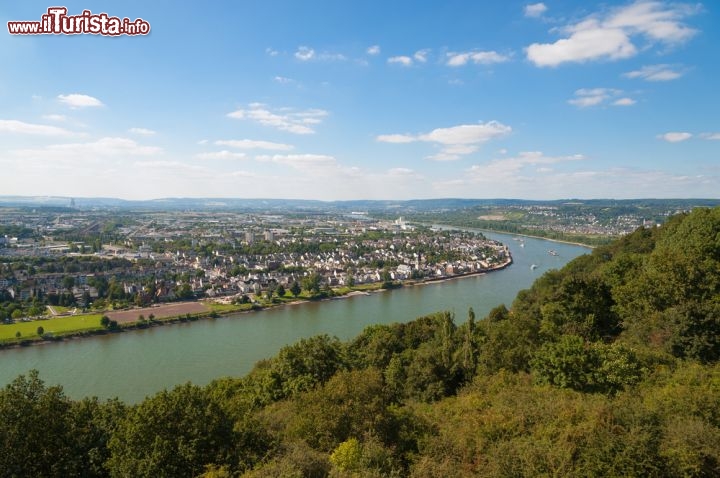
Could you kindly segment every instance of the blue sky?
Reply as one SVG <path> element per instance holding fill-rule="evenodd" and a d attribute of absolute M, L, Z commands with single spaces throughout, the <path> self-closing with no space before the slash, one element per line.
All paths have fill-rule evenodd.
<path fill-rule="evenodd" d="M 447 197 L 553 199 L 569 198 L 720 197 L 720 47 L 720 3 L 706 2 L 549 0 L 544 2 L 290 1 L 199 2 L 180 6 L 172 1 L 65 2 L 71 16 L 85 10 L 150 22 L 152 32 L 146 36 L 52 35 L 18 36 L 7 33 L 7 21 L 37 20 L 53 5 L 32 0 L 0 5 L 0 195 L 96 196 L 141 199 L 168 197 L 262 197 L 324 199 L 401 199 Z"/>

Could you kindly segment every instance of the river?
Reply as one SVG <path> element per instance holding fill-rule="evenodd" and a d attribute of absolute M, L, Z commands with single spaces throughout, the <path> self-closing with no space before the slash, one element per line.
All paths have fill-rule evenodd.
<path fill-rule="evenodd" d="M 19 375 L 37 368 L 46 384 L 61 384 L 67 395 L 75 399 L 90 396 L 105 398 L 117 397 L 129 403 L 135 403 L 156 392 L 189 381 L 201 385 L 223 376 L 243 376 L 257 361 L 275 355 L 282 346 L 318 334 L 330 334 L 345 340 L 354 337 L 368 325 L 380 323 L 407 322 L 417 317 L 441 310 L 453 310 L 458 324 L 466 321 L 468 308 L 473 307 L 477 317 L 482 318 L 495 306 L 504 303 L 509 306 L 519 290 L 527 288 L 545 271 L 561 267 L 571 259 L 590 251 L 585 247 L 532 238 L 485 232 L 486 237 L 504 242 L 510 249 L 515 263 L 506 269 L 486 274 L 336 300 L 300 304 L 189 323 L 182 323 L 129 332 L 0 351 L 0 386 L 4 386 Z M 549 255 L 548 250 L 556 250 L 558 255 Z"/>

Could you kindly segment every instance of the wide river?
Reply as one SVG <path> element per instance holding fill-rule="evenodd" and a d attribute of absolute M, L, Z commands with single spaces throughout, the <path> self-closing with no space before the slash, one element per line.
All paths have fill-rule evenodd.
<path fill-rule="evenodd" d="M 45 383 L 62 385 L 67 395 L 76 399 L 88 396 L 103 398 L 117 397 L 132 404 L 155 392 L 189 381 L 202 386 L 221 376 L 241 376 L 247 373 L 257 361 L 275 355 L 282 346 L 313 335 L 326 334 L 345 340 L 355 336 L 370 324 L 404 322 L 436 311 L 449 310 L 455 312 L 457 324 L 466 321 L 468 308 L 472 306 L 478 318 L 482 318 L 495 306 L 504 303 L 509 306 L 519 290 L 527 288 L 545 271 L 560 267 L 573 258 L 588 252 L 588 248 L 544 240 L 493 233 L 484 233 L 490 238 L 501 241 L 510 247 L 514 263 L 507 269 L 486 274 L 336 300 L 300 304 L 189 323 L 183 323 L 124 333 L 0 351 L 0 387 L 32 369 L 38 369 Z M 559 255 L 549 255 L 548 250 L 556 250 Z"/>

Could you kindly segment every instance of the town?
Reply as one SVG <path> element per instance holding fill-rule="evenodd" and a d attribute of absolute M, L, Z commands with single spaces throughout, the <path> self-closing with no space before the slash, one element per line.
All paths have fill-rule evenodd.
<path fill-rule="evenodd" d="M 38 209 L 33 211 L 7 209 L 3 210 L 1 228 L 11 234 L 3 235 L 0 245 L 0 319 L 9 322 L 48 315 L 124 309 L 168 302 L 207 299 L 220 303 L 265 306 L 285 300 L 323 298 L 376 288 L 390 288 L 403 283 L 438 280 L 489 271 L 509 265 L 512 259 L 506 246 L 476 233 L 440 230 L 406 223 L 401 217 L 391 221 L 374 219 L 362 212 L 339 214 L 283 214 L 220 212 L 122 212 Z"/>

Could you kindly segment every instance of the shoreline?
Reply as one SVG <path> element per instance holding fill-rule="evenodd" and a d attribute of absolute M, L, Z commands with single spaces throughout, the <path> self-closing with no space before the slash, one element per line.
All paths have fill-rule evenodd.
<path fill-rule="evenodd" d="M 27 339 L 19 342 L 0 344 L 0 351 L 33 346 L 47 345 L 72 340 L 77 340 L 116 334 L 181 323 L 220 318 L 269 310 L 281 307 L 334 300 L 341 300 L 361 296 L 368 296 L 374 293 L 385 292 L 404 287 L 427 285 L 482 275 L 503 270 L 514 263 L 511 254 L 507 261 L 494 267 L 484 270 L 452 275 L 447 277 L 435 277 L 419 280 L 405 280 L 387 289 L 379 288 L 367 290 L 352 290 L 347 293 L 335 296 L 318 298 L 292 300 L 288 302 L 265 305 L 261 306 L 256 304 L 246 310 L 218 311 L 212 310 L 194 315 L 169 317 L 141 324 L 136 321 L 127 324 L 115 330 L 105 328 L 89 329 L 50 338 Z M 200 301 L 169 303 L 172 304 L 197 303 Z"/>
<path fill-rule="evenodd" d="M 488 232 L 499 234 L 504 234 L 529 238 L 546 240 L 552 242 L 571 245 L 593 249 L 597 248 L 599 246 L 590 245 L 578 242 L 569 241 L 567 240 L 555 239 L 534 235 L 519 233 L 512 233 L 497 231 L 489 229 L 482 229 Z"/>
<path fill-rule="evenodd" d="M 524 233 L 511 232 L 485 228 L 464 227 L 447 224 L 434 223 L 428 226 L 438 225 L 439 226 L 465 231 L 481 231 L 512 236 L 524 237 L 571 245 L 593 249 L 597 248 L 598 246 L 572 241 L 552 238 Z M 424 225 L 428 225 L 427 223 L 421 223 Z"/>

